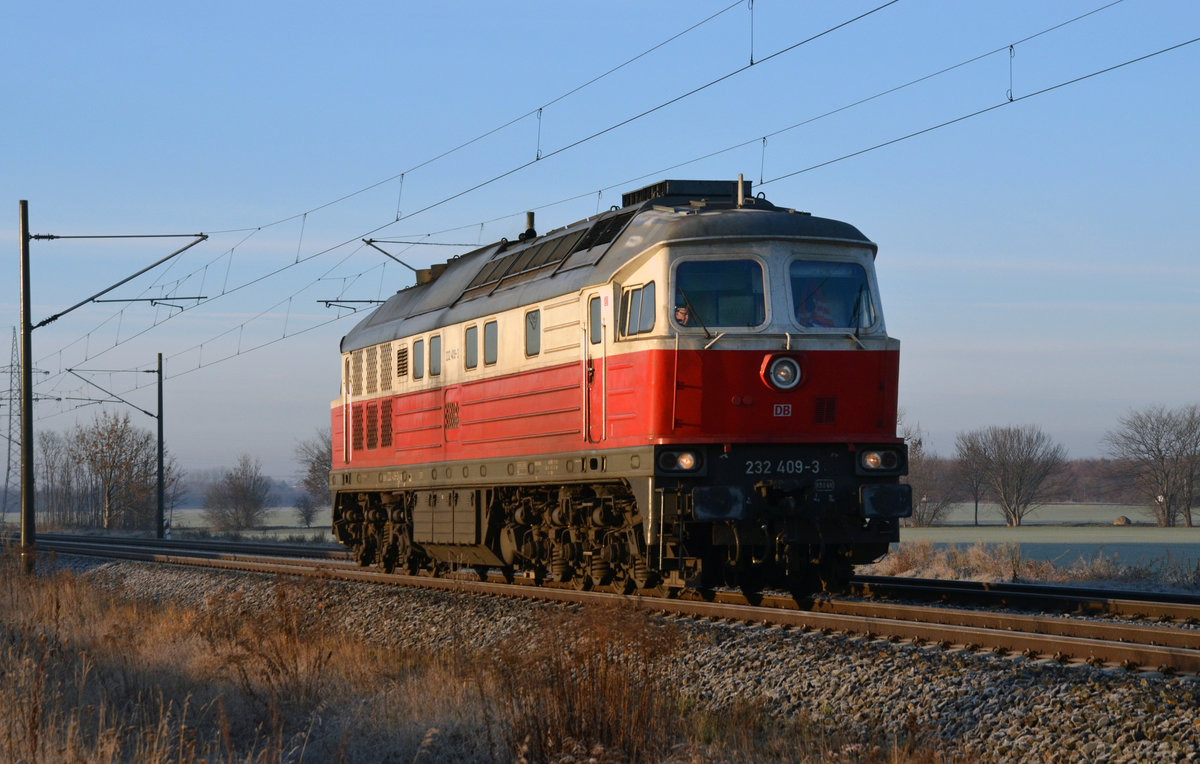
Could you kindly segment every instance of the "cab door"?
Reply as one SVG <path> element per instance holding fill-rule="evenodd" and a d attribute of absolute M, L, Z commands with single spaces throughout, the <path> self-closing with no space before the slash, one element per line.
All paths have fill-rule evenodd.
<path fill-rule="evenodd" d="M 610 311 L 609 296 L 597 291 L 587 294 L 584 306 L 583 332 L 584 398 L 586 427 L 585 440 L 590 443 L 598 443 L 604 440 L 605 426 L 605 366 L 607 343 L 605 330 L 608 324 L 606 317 Z"/>

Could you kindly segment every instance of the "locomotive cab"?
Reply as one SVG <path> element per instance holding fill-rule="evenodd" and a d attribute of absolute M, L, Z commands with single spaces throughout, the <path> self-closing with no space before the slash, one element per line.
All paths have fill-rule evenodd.
<path fill-rule="evenodd" d="M 729 226 L 764 236 L 713 236 L 711 222 L 699 227 L 711 235 L 680 237 L 626 275 L 639 285 L 622 293 L 619 338 L 646 346 L 652 345 L 646 304 L 657 276 L 665 276 L 658 369 L 651 363 L 650 433 L 656 445 L 650 520 L 645 527 L 649 547 L 674 553 L 683 579 L 705 588 L 722 585 L 790 587 L 795 590 L 843 586 L 854 564 L 877 560 L 898 537 L 898 520 L 911 514 L 911 490 L 899 480 L 907 472 L 907 451 L 895 432 L 899 342 L 888 336 L 874 268 L 875 246 L 861 236 L 801 237 L 808 216 L 762 203 L 756 208 L 655 210 L 666 226 L 682 215 L 724 214 Z"/>

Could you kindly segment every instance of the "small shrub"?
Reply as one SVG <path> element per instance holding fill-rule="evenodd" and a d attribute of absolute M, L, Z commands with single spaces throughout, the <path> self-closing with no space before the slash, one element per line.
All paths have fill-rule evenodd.
<path fill-rule="evenodd" d="M 492 663 L 496 672 L 498 701 L 508 717 L 507 739 L 512 751 L 520 751 L 522 760 L 547 761 L 561 755 L 575 754 L 580 746 L 619 751 L 630 760 L 652 759 L 668 750 L 679 735 L 678 699 L 665 666 L 679 648 L 680 636 L 673 627 L 655 621 L 642 611 L 587 609 L 582 615 L 568 612 L 547 613 L 530 631 L 526 641 L 498 650 Z"/>

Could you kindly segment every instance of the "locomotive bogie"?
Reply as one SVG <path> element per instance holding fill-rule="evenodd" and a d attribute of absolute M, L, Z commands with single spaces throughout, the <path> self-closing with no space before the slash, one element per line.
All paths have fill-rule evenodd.
<path fill-rule="evenodd" d="M 832 586 L 845 579 L 852 564 L 876 559 L 897 536 L 898 519 L 910 513 L 906 452 L 895 432 L 899 342 L 887 335 L 873 264 L 875 246 L 853 227 L 753 200 L 699 201 L 689 192 L 723 186 L 672 182 L 639 195 L 624 208 L 517 244 L 499 242 L 450 262 L 437 277 L 398 293 L 343 339 L 342 395 L 332 403 L 334 528 L 339 540 L 355 549 L 360 563 L 410 570 L 466 566 L 588 586 L 611 585 L 623 590 L 653 586 Z"/>

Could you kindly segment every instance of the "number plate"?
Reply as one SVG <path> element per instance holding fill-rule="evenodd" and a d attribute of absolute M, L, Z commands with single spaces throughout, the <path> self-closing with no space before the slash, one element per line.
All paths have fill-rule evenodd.
<path fill-rule="evenodd" d="M 744 474 L 756 476 L 764 475 L 816 475 L 821 473 L 821 464 L 819 459 L 779 459 L 771 460 L 763 459 L 761 460 L 746 460 Z"/>

